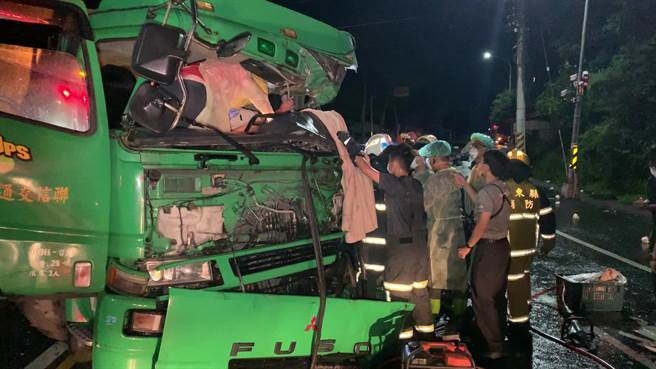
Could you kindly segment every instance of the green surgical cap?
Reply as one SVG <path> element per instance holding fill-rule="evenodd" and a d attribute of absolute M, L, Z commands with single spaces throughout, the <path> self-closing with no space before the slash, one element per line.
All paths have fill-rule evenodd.
<path fill-rule="evenodd" d="M 428 144 L 422 147 L 419 151 L 419 155 L 423 157 L 447 157 L 451 155 L 451 145 L 447 142 L 443 140 L 438 140 Z"/>
<path fill-rule="evenodd" d="M 478 141 L 484 145 L 488 148 L 494 148 L 495 146 L 494 142 L 491 137 L 482 133 L 473 133 L 470 138 L 470 142 L 474 142 Z"/>

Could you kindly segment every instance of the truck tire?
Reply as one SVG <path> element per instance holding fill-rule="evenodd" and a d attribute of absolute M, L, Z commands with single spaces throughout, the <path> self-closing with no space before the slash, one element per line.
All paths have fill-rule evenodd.
<path fill-rule="evenodd" d="M 17 302 L 23 314 L 33 327 L 34 327 L 47 337 L 55 340 L 67 342 L 69 337 L 68 331 L 65 325 L 65 309 L 63 300 L 59 299 L 35 298 L 21 298 Z"/>

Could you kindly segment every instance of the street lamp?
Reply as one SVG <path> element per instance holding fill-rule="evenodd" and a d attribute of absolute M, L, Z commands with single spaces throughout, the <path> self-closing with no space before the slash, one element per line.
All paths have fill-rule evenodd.
<path fill-rule="evenodd" d="M 504 62 L 508 65 L 509 74 L 508 75 L 508 90 L 511 91 L 512 89 L 512 64 L 509 60 L 496 58 L 492 52 L 488 50 L 487 50 L 483 52 L 482 56 L 484 60 L 500 60 Z"/>

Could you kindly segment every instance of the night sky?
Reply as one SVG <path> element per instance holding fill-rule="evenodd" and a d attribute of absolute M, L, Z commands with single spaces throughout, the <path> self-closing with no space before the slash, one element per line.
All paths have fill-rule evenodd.
<path fill-rule="evenodd" d="M 358 73 L 350 72 L 346 78 L 340 95 L 331 107 L 339 111 L 350 120 L 359 120 L 365 83 L 374 96 L 375 123 L 380 122 L 385 99 L 389 99 L 386 120 L 386 127 L 394 127 L 394 117 L 391 107 L 396 102 L 400 122 L 403 129 L 421 127 L 427 133 L 441 128 L 454 129 L 457 136 L 474 130 L 488 128 L 490 104 L 495 95 L 506 88 L 508 83 L 508 66 L 501 58 L 511 59 L 516 37 L 508 23 L 509 2 L 501 0 L 357 0 L 276 0 L 275 2 L 352 33 L 357 41 L 356 51 L 359 61 Z M 403 99 L 391 98 L 394 86 L 409 86 L 411 96 Z M 483 61 L 481 52 L 490 48 L 497 56 L 498 61 Z"/>

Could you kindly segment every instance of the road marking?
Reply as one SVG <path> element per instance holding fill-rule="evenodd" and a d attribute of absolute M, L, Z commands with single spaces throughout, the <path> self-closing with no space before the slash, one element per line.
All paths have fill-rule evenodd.
<path fill-rule="evenodd" d="M 42 353 L 25 367 L 24 369 L 44 369 L 48 367 L 53 362 L 65 352 L 68 350 L 68 345 L 63 342 L 56 342 Z"/>
<path fill-rule="evenodd" d="M 646 356 L 634 350 L 623 343 L 616 338 L 612 336 L 604 330 L 598 327 L 594 329 L 602 334 L 599 334 L 600 339 L 608 343 L 621 351 L 635 361 L 641 364 L 650 369 L 656 369 L 656 364 Z"/>
<path fill-rule="evenodd" d="M 559 231 L 555 231 L 558 235 L 575 242 L 581 245 L 605 255 L 641 270 L 649 273 L 651 272 L 651 268 L 611 252 L 602 248 L 586 242 L 566 233 Z"/>

